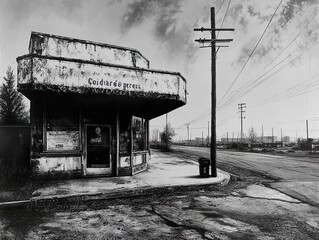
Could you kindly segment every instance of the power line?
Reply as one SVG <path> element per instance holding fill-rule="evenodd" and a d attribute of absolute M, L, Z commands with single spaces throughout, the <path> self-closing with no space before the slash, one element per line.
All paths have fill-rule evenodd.
<path fill-rule="evenodd" d="M 264 69 L 253 78 L 249 81 L 241 86 L 235 93 L 236 95 L 234 96 L 230 96 L 229 99 L 235 98 L 237 97 L 237 98 L 238 99 L 233 101 L 237 101 L 240 97 L 243 97 L 247 93 L 250 91 L 246 91 L 246 93 L 242 94 L 242 95 L 239 94 L 242 89 L 252 84 L 273 69 L 274 69 L 274 67 L 269 70 L 265 73 L 260 76 L 256 79 L 255 78 L 259 75 L 266 69 L 273 64 L 273 63 L 279 56 L 283 54 L 288 47 L 295 41 L 308 26 L 311 22 L 310 19 L 303 27 L 301 31 L 294 37 L 290 43 L 286 45 L 282 51 L 274 58 L 272 60 Z M 301 45 L 286 57 L 278 63 L 277 62 L 276 66 L 278 65 L 293 54 L 295 52 L 299 49 L 303 47 Z M 312 19 L 318 15 L 316 12 L 312 17 L 311 19 Z M 239 95 L 240 95 L 239 97 L 236 96 Z"/>
<path fill-rule="evenodd" d="M 311 83 L 309 84 L 311 85 L 307 84 L 310 86 L 303 86 L 304 83 L 308 83 L 308 81 L 315 78 L 319 76 L 319 74 L 316 74 L 316 75 L 312 77 L 307 79 L 304 81 L 289 88 L 283 91 L 272 96 L 265 99 L 264 100 L 266 101 L 282 95 L 285 94 L 287 95 L 287 92 L 289 95 L 289 91 L 292 91 L 299 87 L 301 87 L 301 89 L 299 89 L 299 91 L 306 87 L 307 88 L 313 87 L 311 86 L 314 84 L 319 83 L 319 80 L 318 79 L 315 81 Z M 298 89 L 297 90 L 298 92 Z"/>
<path fill-rule="evenodd" d="M 292 87 L 287 90 L 283 91 L 265 99 L 261 100 L 259 104 L 258 103 L 252 106 L 253 107 L 261 105 L 270 103 L 276 101 L 276 102 L 281 101 L 282 101 L 295 97 L 311 92 L 315 91 L 319 89 L 319 79 L 316 80 L 307 85 L 301 85 L 304 83 L 309 80 L 319 76 L 319 73 L 311 78 L 306 80 L 303 82 L 296 85 Z M 298 88 L 299 86 L 299 90 Z M 296 89 L 297 87 L 297 91 Z"/>
<path fill-rule="evenodd" d="M 254 53 L 256 49 L 261 41 L 272 20 L 280 6 L 283 0 L 280 0 L 280 1 L 272 16 L 267 25 L 260 38 L 245 63 L 236 77 L 232 83 L 218 103 L 219 104 L 224 98 L 229 91 L 237 80 L 246 66 L 248 62 Z"/>
<path fill-rule="evenodd" d="M 229 100 L 222 105 L 218 107 L 224 107 L 236 101 L 236 97 L 238 99 L 254 89 L 260 85 L 264 82 L 269 78 L 287 66 L 291 63 L 295 61 L 304 54 L 312 48 L 317 44 L 319 40 L 317 40 L 314 44 L 314 45 L 310 47 L 296 56 L 287 63 L 276 70 L 269 75 L 262 79 L 260 78 L 264 77 L 266 75 L 278 66 L 285 60 L 288 58 L 290 58 L 291 54 L 278 63 L 271 69 L 266 72 L 261 76 L 256 79 L 251 83 L 249 84 L 251 85 L 244 90 L 246 91 L 240 94 L 237 92 L 233 99 L 229 98 Z M 257 80 L 261 79 L 258 83 Z"/>
<path fill-rule="evenodd" d="M 223 1 L 220 5 L 218 9 L 219 10 L 217 10 L 215 15 L 217 15 L 222 6 L 226 0 L 223 0 Z"/>
<path fill-rule="evenodd" d="M 288 62 L 289 63 L 285 65 L 268 76 L 264 78 L 263 77 L 265 76 L 274 69 L 278 66 L 293 54 L 296 50 L 294 52 L 287 56 L 269 70 L 264 73 L 256 79 L 252 80 L 251 80 L 245 84 L 239 89 L 235 92 L 236 95 L 232 97 L 229 97 L 227 101 L 222 105 L 220 106 L 223 107 L 226 105 L 226 106 L 236 101 L 240 98 L 244 96 L 249 92 L 257 87 L 261 84 L 267 79 L 271 76 L 276 73 L 285 66 L 286 66 L 296 58 Z M 239 92 L 244 86 L 246 87 L 245 90 L 245 92 L 241 93 Z M 261 79 L 261 81 L 259 82 L 257 81 Z M 297 56 L 298 58 L 301 54 Z"/>
<path fill-rule="evenodd" d="M 231 1 L 232 0 L 229 0 L 225 14 L 221 24 L 220 28 L 222 28 L 224 23 L 227 16 L 227 15 Z M 218 37 L 220 32 L 218 32 L 217 37 Z"/>
<path fill-rule="evenodd" d="M 225 14 L 220 27 L 221 29 L 223 25 L 227 16 L 227 15 L 231 1 L 232 0 L 229 0 Z M 218 32 L 217 37 L 218 38 L 220 33 L 221 32 Z M 216 54 L 217 54 L 217 53 L 219 49 L 218 47 Z"/>

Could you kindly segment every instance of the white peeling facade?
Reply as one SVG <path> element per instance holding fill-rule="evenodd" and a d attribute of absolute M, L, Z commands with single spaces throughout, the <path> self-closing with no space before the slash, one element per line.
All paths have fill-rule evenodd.
<path fill-rule="evenodd" d="M 120 176 L 133 175 L 147 169 L 150 158 L 149 139 L 149 120 L 171 111 L 186 104 L 186 81 L 180 73 L 155 70 L 150 69 L 150 63 L 140 52 L 134 49 L 53 35 L 41 33 L 32 32 L 29 47 L 29 54 L 17 58 L 18 66 L 18 89 L 31 101 L 31 148 L 30 161 L 32 168 L 32 173 L 35 178 L 72 178 L 90 176 Z"/>

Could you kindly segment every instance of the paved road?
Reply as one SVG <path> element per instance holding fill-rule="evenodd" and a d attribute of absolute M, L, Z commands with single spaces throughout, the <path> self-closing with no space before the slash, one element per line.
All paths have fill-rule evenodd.
<path fill-rule="evenodd" d="M 252 170 L 262 172 L 280 179 L 280 181 L 271 184 L 272 187 L 302 201 L 315 205 L 319 205 L 319 158 L 297 157 L 291 157 L 283 155 L 281 156 L 265 154 L 244 152 L 239 152 L 224 150 L 217 150 L 217 161 L 226 163 Z M 209 149 L 207 148 L 182 146 L 175 146 L 172 148 L 186 153 L 203 157 L 209 157 Z"/>

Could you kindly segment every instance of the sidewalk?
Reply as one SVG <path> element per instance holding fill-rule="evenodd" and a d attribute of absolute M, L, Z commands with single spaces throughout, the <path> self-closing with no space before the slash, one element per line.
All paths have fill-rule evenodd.
<path fill-rule="evenodd" d="M 30 203 L 35 204 L 43 202 L 68 202 L 126 197 L 156 193 L 160 191 L 188 188 L 195 188 L 220 184 L 222 185 L 227 184 L 230 178 L 229 174 L 219 169 L 217 178 L 200 178 L 198 163 L 187 159 L 179 158 L 173 155 L 156 151 L 152 151 L 152 155 L 150 163 L 150 168 L 146 171 L 133 176 L 118 177 L 84 178 L 80 179 L 48 181 L 40 188 L 33 192 Z"/>

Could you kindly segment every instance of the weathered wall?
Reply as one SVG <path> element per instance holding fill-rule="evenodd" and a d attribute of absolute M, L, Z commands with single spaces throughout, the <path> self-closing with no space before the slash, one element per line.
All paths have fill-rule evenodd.
<path fill-rule="evenodd" d="M 134 175 L 141 172 L 146 170 L 148 166 L 148 164 L 150 160 L 150 155 L 147 151 L 147 153 L 138 154 L 134 154 L 132 161 L 133 165 L 132 170 L 132 174 Z"/>
<path fill-rule="evenodd" d="M 81 176 L 81 157 L 69 156 L 51 156 L 48 154 L 43 152 L 44 147 L 43 136 L 43 119 L 45 107 L 44 105 L 46 101 L 45 98 L 38 96 L 33 96 L 31 99 L 30 113 L 31 125 L 31 160 L 29 157 L 29 161 L 31 165 L 31 170 L 33 178 L 37 179 L 48 178 L 57 178 L 74 177 Z M 28 153 L 28 157 L 30 156 Z"/>
<path fill-rule="evenodd" d="M 18 82 L 19 86 L 26 84 L 32 84 L 36 90 L 42 87 L 57 91 L 64 92 L 76 92 L 83 93 L 89 91 L 106 93 L 116 95 L 128 95 L 132 92 L 145 94 L 149 94 L 151 98 L 157 98 L 156 94 L 161 95 L 166 95 L 168 99 L 172 99 L 186 102 L 186 81 L 182 78 L 180 74 L 168 72 L 152 70 L 147 70 L 128 68 L 123 68 L 99 64 L 94 64 L 62 60 L 35 57 L 18 58 Z M 31 72 L 24 69 L 28 68 L 32 66 Z M 27 62 L 32 60 L 32 64 Z"/>
<path fill-rule="evenodd" d="M 63 58 L 68 58 L 86 60 L 95 62 L 108 63 L 128 66 L 140 68 L 149 68 L 149 61 L 140 53 L 137 50 L 123 47 L 106 44 L 99 43 L 77 39 L 70 38 L 40 33 L 32 32 L 30 41 L 29 52 L 31 54 L 36 54 L 45 56 L 49 56 Z"/>
<path fill-rule="evenodd" d="M 81 156 L 42 156 L 31 160 L 32 172 L 34 177 L 38 179 L 51 178 L 81 177 Z"/>
<path fill-rule="evenodd" d="M 39 158 L 40 156 L 39 154 L 43 152 L 43 119 L 44 103 L 44 99 L 39 97 L 32 97 L 30 103 L 30 115 L 31 135 L 31 160 Z"/>
<path fill-rule="evenodd" d="M 29 176 L 30 170 L 30 127 L 26 126 L 25 127 L 17 126 L 10 126 L 6 127 L 2 126 L 0 129 L 0 184 L 8 184 L 14 182 L 23 180 Z"/>

